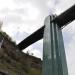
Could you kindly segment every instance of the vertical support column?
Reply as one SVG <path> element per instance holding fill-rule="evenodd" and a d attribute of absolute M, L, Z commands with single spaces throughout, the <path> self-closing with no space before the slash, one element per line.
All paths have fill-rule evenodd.
<path fill-rule="evenodd" d="M 51 23 L 51 20 L 53 20 L 55 16 L 53 14 L 52 16 L 48 16 L 45 21 L 44 38 L 43 36 L 43 62 L 42 71 L 42 75 L 68 75 L 68 72 L 67 68 L 66 59 L 64 47 L 62 35 L 62 31 L 61 30 L 58 26 L 57 24 L 53 23 Z"/>

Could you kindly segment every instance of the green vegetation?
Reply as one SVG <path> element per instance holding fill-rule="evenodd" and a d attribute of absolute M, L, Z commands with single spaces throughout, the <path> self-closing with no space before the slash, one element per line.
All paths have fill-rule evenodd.
<path fill-rule="evenodd" d="M 42 72 L 41 71 L 34 68 L 31 68 L 28 73 L 28 75 L 42 75 Z"/>
<path fill-rule="evenodd" d="M 4 39 L 2 46 L 0 49 L 0 71 L 5 72 L 3 73 L 8 73 L 8 75 L 43 75 L 40 73 L 42 73 L 40 68 L 37 68 L 40 66 L 36 67 L 34 67 L 38 65 L 36 64 L 42 64 L 37 62 L 41 61 L 42 60 L 37 60 L 37 58 L 33 58 L 35 57 L 29 55 L 29 54 L 30 53 L 26 54 L 18 50 L 18 48 L 17 48 L 15 43 L 13 42 L 12 41 L 12 40 L 6 33 L 1 31 L 0 34 L 0 40 Z M 33 66 L 32 64 L 33 62 Z"/>
<path fill-rule="evenodd" d="M 12 40 L 11 36 L 10 38 L 8 34 L 5 33 L 7 32 L 0 31 L 0 37 L 5 38 L 10 41 L 13 45 L 16 45 L 16 42 Z"/>

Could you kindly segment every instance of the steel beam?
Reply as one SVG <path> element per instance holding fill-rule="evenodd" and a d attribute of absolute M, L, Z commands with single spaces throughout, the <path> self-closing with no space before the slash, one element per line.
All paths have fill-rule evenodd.
<path fill-rule="evenodd" d="M 75 5 L 74 5 L 67 10 L 55 18 L 52 22 L 53 22 L 57 23 L 59 27 L 62 27 L 66 25 L 74 20 L 75 20 Z"/>
<path fill-rule="evenodd" d="M 44 26 L 42 27 L 32 34 L 19 43 L 17 46 L 19 49 L 19 50 L 23 50 L 24 49 L 30 45 L 43 38 Z"/>
<path fill-rule="evenodd" d="M 52 15 L 53 16 L 48 16 L 45 21 L 44 38 L 43 36 L 43 62 L 42 71 L 42 75 L 68 75 L 68 72 L 67 68 L 66 59 L 64 47 L 62 33 L 61 29 L 59 28 L 57 24 L 53 22 L 52 24 L 51 20 L 52 20 L 56 17 Z"/>

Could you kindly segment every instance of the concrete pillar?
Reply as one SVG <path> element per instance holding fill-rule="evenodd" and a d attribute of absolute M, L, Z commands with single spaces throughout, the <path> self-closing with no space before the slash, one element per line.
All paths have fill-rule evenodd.
<path fill-rule="evenodd" d="M 56 17 L 53 15 L 49 16 L 45 19 L 45 26 L 44 33 L 43 37 L 44 35 L 43 40 L 43 62 L 42 71 L 42 75 L 68 75 L 68 73 L 66 61 L 65 51 L 63 41 L 62 33 L 61 28 L 59 28 L 57 24 L 56 24 L 52 22 L 51 24 L 51 20 L 52 20 Z"/>

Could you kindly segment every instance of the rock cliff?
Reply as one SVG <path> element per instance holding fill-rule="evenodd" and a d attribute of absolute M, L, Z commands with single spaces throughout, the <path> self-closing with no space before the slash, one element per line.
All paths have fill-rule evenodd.
<path fill-rule="evenodd" d="M 43 75 L 41 73 L 42 67 L 42 63 L 41 59 L 31 56 L 20 51 L 19 50 L 18 48 L 17 48 L 15 43 L 11 41 L 11 37 L 10 39 L 9 37 L 6 33 L 2 32 L 0 32 L 0 75 Z"/>

